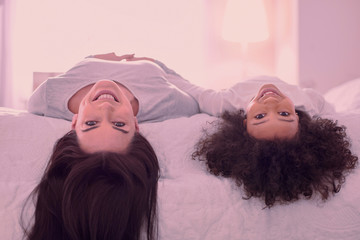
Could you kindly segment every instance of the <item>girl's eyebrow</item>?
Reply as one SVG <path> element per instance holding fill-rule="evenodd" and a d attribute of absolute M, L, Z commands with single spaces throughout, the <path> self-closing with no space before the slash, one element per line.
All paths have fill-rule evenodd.
<path fill-rule="evenodd" d="M 277 120 L 282 121 L 289 122 L 293 122 L 296 120 L 292 119 L 283 119 L 281 118 Z"/>
<path fill-rule="evenodd" d="M 269 119 L 259 122 L 256 122 L 251 125 L 259 125 L 264 123 L 270 120 L 267 120 Z"/>
<path fill-rule="evenodd" d="M 296 120 L 290 119 L 282 119 L 280 118 L 277 120 L 287 122 L 293 122 Z M 263 121 L 254 123 L 251 125 L 259 125 L 264 123 L 268 121 L 269 120 L 265 120 Z"/>

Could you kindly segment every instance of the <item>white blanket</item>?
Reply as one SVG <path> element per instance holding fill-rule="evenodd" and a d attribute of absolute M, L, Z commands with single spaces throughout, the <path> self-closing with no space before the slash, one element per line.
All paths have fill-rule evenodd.
<path fill-rule="evenodd" d="M 234 184 L 232 180 L 214 176 L 208 173 L 204 163 L 192 160 L 191 155 L 194 145 L 202 134 L 202 129 L 209 127 L 209 123 L 216 119 L 205 114 L 200 114 L 187 118 L 179 118 L 156 123 L 140 124 L 141 132 L 149 139 L 157 154 L 161 168 L 161 177 L 159 181 L 158 197 L 159 223 L 159 240 L 185 240 L 196 239 L 201 240 L 236 239 L 249 239 L 253 240 L 276 239 L 300 240 L 307 239 L 335 239 L 350 240 L 360 239 L 360 177 L 359 168 L 347 177 L 346 183 L 337 195 L 324 203 L 316 199 L 302 200 L 286 205 L 277 205 L 270 209 L 264 209 L 264 204 L 258 199 L 242 200 L 242 191 Z M 40 178 L 51 152 L 54 142 L 69 130 L 70 123 L 63 120 L 37 116 L 27 113 L 4 108 L 0 108 L 0 159 L 1 163 L 0 172 L 0 238 L 6 240 L 21 239 L 21 229 L 19 225 L 19 217 L 25 200 Z M 337 114 L 329 117 L 339 119 L 339 122 L 348 126 L 348 132 L 353 142 L 353 151 L 360 156 L 360 128 L 358 123 L 360 119 L 360 113 L 354 112 Z"/>

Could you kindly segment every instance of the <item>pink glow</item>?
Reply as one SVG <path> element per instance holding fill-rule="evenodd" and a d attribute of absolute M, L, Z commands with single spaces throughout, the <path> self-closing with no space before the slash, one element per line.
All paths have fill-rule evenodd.
<path fill-rule="evenodd" d="M 223 27 L 222 32 L 222 36 L 224 40 L 244 43 L 253 42 L 264 41 L 269 37 L 267 16 L 265 11 L 264 4 L 262 0 L 228 0 L 225 10 L 224 17 Z"/>
<path fill-rule="evenodd" d="M 32 91 L 32 80 L 33 72 L 64 72 L 88 54 L 115 52 L 119 55 L 131 53 L 141 56 L 153 57 L 162 61 L 186 78 L 201 86 L 218 89 L 227 88 L 239 81 L 243 80 L 241 76 L 243 56 L 240 43 L 224 41 L 222 37 L 222 27 L 227 1 L 172 1 L 164 0 L 152 1 L 144 0 L 126 1 L 110 0 L 105 3 L 97 0 L 67 0 L 57 1 L 34 0 L 30 1 L 13 1 L 11 11 L 11 31 L 9 63 L 12 89 L 15 101 L 12 107 L 25 108 L 27 99 Z M 331 87 L 359 76 L 360 48 L 360 16 L 356 11 L 360 6 L 360 0 L 317 0 L 286 1 L 280 0 L 266 0 L 264 8 L 267 16 L 268 38 L 261 42 L 249 43 L 247 52 L 248 60 L 247 68 L 250 75 L 275 75 L 291 83 L 297 83 L 303 86 L 312 87 L 324 92 Z M 255 26 L 255 22 L 251 20 L 251 26 Z"/>

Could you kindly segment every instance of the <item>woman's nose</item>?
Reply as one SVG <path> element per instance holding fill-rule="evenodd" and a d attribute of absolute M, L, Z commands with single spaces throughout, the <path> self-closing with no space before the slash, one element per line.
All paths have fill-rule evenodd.
<path fill-rule="evenodd" d="M 100 104 L 99 107 L 101 110 L 110 111 L 114 111 L 115 107 L 110 103 L 108 102 L 104 102 Z"/>

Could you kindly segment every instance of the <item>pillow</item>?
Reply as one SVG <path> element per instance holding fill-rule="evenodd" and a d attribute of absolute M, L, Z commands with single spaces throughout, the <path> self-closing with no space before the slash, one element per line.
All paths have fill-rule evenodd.
<path fill-rule="evenodd" d="M 339 112 L 360 110 L 360 78 L 358 78 L 344 83 L 329 90 L 324 96 L 327 101 L 334 105 L 336 111 Z"/>

